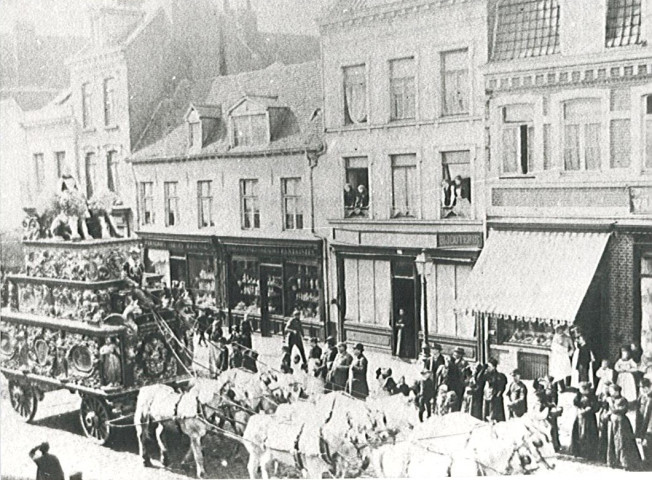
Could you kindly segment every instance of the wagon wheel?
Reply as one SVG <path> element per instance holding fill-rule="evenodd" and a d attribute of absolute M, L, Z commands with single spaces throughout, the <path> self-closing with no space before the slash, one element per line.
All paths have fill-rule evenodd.
<path fill-rule="evenodd" d="M 111 418 L 109 409 L 104 401 L 96 397 L 84 395 L 82 401 L 80 408 L 80 422 L 85 435 L 100 445 L 104 445 L 109 441 L 112 431 L 111 426 L 109 422 Z"/>
<path fill-rule="evenodd" d="M 9 391 L 10 401 L 13 408 L 26 422 L 31 422 L 33 419 L 36 413 L 38 405 L 38 398 L 36 393 L 32 388 L 27 385 L 21 384 L 14 381 L 9 381 Z"/>

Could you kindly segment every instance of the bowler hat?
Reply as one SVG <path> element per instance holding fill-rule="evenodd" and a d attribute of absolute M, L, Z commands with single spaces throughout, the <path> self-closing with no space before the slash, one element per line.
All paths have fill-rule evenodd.
<path fill-rule="evenodd" d="M 357 343 L 354 348 L 354 350 L 358 350 L 358 351 L 362 352 L 364 351 L 364 347 L 362 343 Z"/>
<path fill-rule="evenodd" d="M 433 343 L 432 348 L 437 351 L 442 351 L 442 349 L 441 345 L 437 343 Z"/>
<path fill-rule="evenodd" d="M 327 345 L 332 346 L 334 346 L 336 343 L 336 341 L 334 337 L 332 336 L 328 336 L 326 340 Z"/>
<path fill-rule="evenodd" d="M 347 347 L 346 342 L 340 342 L 337 344 L 338 348 L 341 347 L 347 348 L 345 347 Z"/>
<path fill-rule="evenodd" d="M 463 355 L 465 354 L 465 350 L 461 347 L 456 347 L 453 351 L 453 352 L 458 354 Z"/>

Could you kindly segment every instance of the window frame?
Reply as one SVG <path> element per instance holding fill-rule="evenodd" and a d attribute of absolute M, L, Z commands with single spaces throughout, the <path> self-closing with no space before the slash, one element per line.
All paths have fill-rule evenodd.
<path fill-rule="evenodd" d="M 271 142 L 271 133 L 269 111 L 263 112 L 255 112 L 243 114 L 236 114 L 232 115 L 230 120 L 231 130 L 231 142 L 234 147 L 251 147 L 261 145 L 265 145 Z M 263 122 L 265 129 L 264 136 L 261 143 L 256 142 L 254 138 L 254 132 L 252 120 L 255 117 L 265 117 Z M 236 124 L 237 120 L 247 119 L 248 137 L 244 137 L 250 139 L 250 143 L 238 143 L 238 138 Z"/>
<path fill-rule="evenodd" d="M 154 181 L 141 181 L 139 184 L 139 191 L 141 216 L 140 221 L 141 225 L 155 225 L 154 196 Z"/>
<path fill-rule="evenodd" d="M 43 152 L 36 152 L 32 154 L 32 156 L 35 174 L 36 186 L 39 193 L 45 186 L 45 156 Z"/>
<path fill-rule="evenodd" d="M 407 218 L 414 219 L 419 218 L 420 208 L 419 159 L 416 152 L 401 152 L 399 153 L 393 153 L 389 155 L 389 159 L 391 175 L 391 195 L 390 218 L 394 219 L 401 218 Z M 404 186 L 405 190 L 403 193 L 404 197 L 408 203 L 406 212 L 403 212 L 396 208 L 396 189 L 395 176 L 398 171 L 403 173 Z M 412 170 L 415 191 L 414 196 L 414 205 L 409 205 L 410 196 L 409 191 L 409 170 Z M 395 161 L 400 157 L 411 157 L 414 163 L 410 165 L 394 165 Z"/>
<path fill-rule="evenodd" d="M 118 195 L 120 194 L 120 189 L 119 174 L 118 170 L 119 160 L 117 159 L 118 153 L 116 149 L 111 149 L 106 152 L 107 181 L 107 186 L 108 190 Z"/>
<path fill-rule="evenodd" d="M 471 75 L 472 69 L 471 64 L 472 52 L 470 46 L 458 46 L 460 47 L 439 51 L 440 81 L 440 86 L 439 90 L 440 100 L 440 116 L 445 118 L 469 115 L 472 113 L 472 80 Z M 446 79 L 447 73 L 458 73 L 457 79 L 459 82 L 459 73 L 466 71 L 466 93 L 465 91 L 466 108 L 462 111 L 450 111 L 446 100 L 447 96 L 447 83 Z M 459 69 L 448 71 L 446 68 L 446 55 L 464 52 L 466 55 L 465 70 Z"/>
<path fill-rule="evenodd" d="M 243 179 L 240 179 L 240 197 L 241 219 L 241 230 L 255 230 L 260 229 L 260 211 L 259 194 L 258 190 L 259 186 L 259 180 L 256 178 L 247 178 Z M 249 212 L 247 206 L 247 199 L 252 203 L 253 207 L 251 211 L 251 217 L 247 223 L 247 219 Z M 254 193 L 246 194 L 246 185 L 250 183 L 254 188 Z M 249 222 L 249 226 L 245 225 Z"/>
<path fill-rule="evenodd" d="M 359 125 L 367 125 L 371 123 L 370 118 L 370 100 L 369 63 L 366 59 L 361 61 L 348 63 L 340 66 L 340 72 L 342 99 L 341 109 L 342 115 L 342 126 L 349 127 Z M 354 120 L 348 112 L 347 93 L 347 72 L 355 68 L 361 68 L 363 72 L 362 77 L 364 81 L 365 118 L 361 121 Z"/>
<path fill-rule="evenodd" d="M 104 126 L 109 128 L 116 125 L 116 107 L 115 84 L 116 80 L 115 77 L 106 77 L 103 82 L 103 92 Z"/>
<path fill-rule="evenodd" d="M 61 178 L 63 176 L 64 170 L 66 166 L 66 151 L 64 150 L 54 151 L 55 164 L 57 171 L 57 178 Z"/>
<path fill-rule="evenodd" d="M 363 170 L 363 168 L 351 167 L 349 165 L 351 160 L 359 160 L 363 159 L 366 163 L 367 185 L 368 203 L 367 207 L 361 207 L 361 214 L 359 218 L 368 219 L 373 218 L 373 204 L 371 184 L 372 183 L 371 168 L 371 163 L 369 155 L 356 152 L 352 152 L 349 154 L 342 156 L 343 174 L 343 186 L 349 182 L 349 171 L 358 170 Z M 355 206 L 347 215 L 347 208 L 342 198 L 342 204 L 343 218 L 356 218 L 357 216 L 352 214 L 355 210 Z M 354 191 L 358 190 L 356 185 Z M 342 187 L 342 193 L 344 190 Z"/>
<path fill-rule="evenodd" d="M 213 218 L 213 203 L 212 180 L 199 180 L 197 183 L 198 217 L 198 229 L 213 227 L 215 225 Z M 208 201 L 208 217 L 206 215 L 203 207 L 204 201 Z M 204 195 L 202 185 L 208 185 L 208 195 Z M 208 222 L 205 222 L 206 218 L 208 218 Z"/>
<path fill-rule="evenodd" d="M 93 151 L 86 151 L 84 155 L 84 162 L 87 200 L 90 200 L 96 192 L 98 176 L 97 152 Z"/>
<path fill-rule="evenodd" d="M 202 134 L 201 120 L 196 121 L 188 123 L 188 142 L 189 148 L 202 148 L 203 141 L 202 140 L 203 135 Z"/>
<path fill-rule="evenodd" d="M 165 225 L 167 227 L 180 225 L 179 202 L 179 193 L 178 191 L 179 181 L 167 181 L 163 183 L 164 193 L 164 203 Z M 170 214 L 173 214 L 172 223 L 170 220 Z M 174 187 L 172 192 L 170 187 Z"/>
<path fill-rule="evenodd" d="M 469 202 L 471 206 L 470 216 L 468 218 L 459 216 L 453 217 L 455 221 L 474 221 L 476 217 L 476 211 L 475 207 L 476 203 L 475 198 L 478 195 L 475 190 L 475 180 L 473 174 L 474 163 L 477 155 L 477 147 L 472 144 L 453 144 L 449 145 L 443 145 L 436 153 L 439 163 L 441 175 L 441 181 L 445 179 L 444 170 L 447 165 L 467 165 L 468 173 L 468 177 L 469 193 Z M 454 208 L 447 208 L 443 206 L 443 202 L 438 197 L 439 211 L 439 219 L 443 221 L 449 221 L 447 216 Z M 467 162 L 455 162 L 447 161 L 447 154 L 454 154 L 456 153 L 466 153 L 468 160 Z M 449 180 L 452 181 L 455 177 L 449 173 Z M 451 195 L 454 195 L 454 191 L 451 191 Z"/>
<path fill-rule="evenodd" d="M 499 106 L 499 135 L 497 139 L 499 156 L 499 168 L 501 176 L 506 177 L 517 177 L 530 176 L 537 170 L 536 165 L 535 146 L 537 125 L 536 118 L 536 105 L 531 102 L 515 102 Z M 516 137 L 516 171 L 512 172 L 505 171 L 505 148 L 504 135 L 507 130 L 514 130 Z M 507 109 L 516 106 L 528 106 L 531 110 L 531 120 L 517 121 L 511 121 L 507 120 Z M 527 145 L 524 149 L 523 142 L 523 133 L 525 130 Z M 526 154 L 526 164 L 524 169 L 523 156 L 524 150 Z"/>
<path fill-rule="evenodd" d="M 388 60 L 389 78 L 389 122 L 395 122 L 416 120 L 417 116 L 417 83 L 417 59 L 415 55 L 411 55 Z M 412 76 L 394 76 L 394 65 L 406 61 L 412 61 Z M 412 97 L 411 102 L 412 111 L 410 115 L 398 115 L 396 98 L 400 96 L 402 103 L 404 113 L 406 109 L 405 106 L 410 104 L 409 98 L 410 88 Z M 400 88 L 401 92 L 397 95 L 397 83 Z"/>
<path fill-rule="evenodd" d="M 566 119 L 566 109 L 569 104 L 573 102 L 590 101 L 598 101 L 598 109 L 600 113 L 604 112 L 603 98 L 591 96 L 582 96 L 563 100 L 560 105 L 561 123 L 560 133 L 561 169 L 566 173 L 571 173 L 586 172 L 590 173 L 603 172 L 609 170 L 605 165 L 605 160 L 610 160 L 609 156 L 605 157 L 602 145 L 604 142 L 604 121 L 601 115 L 598 116 L 599 122 L 594 122 L 586 121 L 586 116 L 578 122 L 580 123 L 569 123 Z M 591 169 L 587 168 L 587 127 L 593 125 L 598 125 L 598 130 L 599 136 L 597 149 L 599 154 L 599 165 L 597 169 Z M 576 126 L 578 131 L 578 138 L 577 153 L 579 157 L 579 168 L 575 170 L 566 168 L 566 146 L 568 130 L 572 126 Z"/>
<path fill-rule="evenodd" d="M 82 95 L 81 99 L 82 101 L 82 126 L 84 130 L 89 130 L 94 128 L 93 114 L 93 88 L 91 82 L 84 82 L 82 85 Z"/>
<path fill-rule="evenodd" d="M 301 177 L 287 177 L 281 179 L 282 210 L 283 214 L 283 230 L 290 231 L 300 231 L 304 229 L 304 220 L 303 195 L 301 195 L 302 179 Z M 295 193 L 288 193 L 287 187 L 289 182 L 296 182 L 295 187 Z M 289 200 L 294 204 L 294 212 L 289 212 L 288 205 Z M 292 215 L 292 226 L 288 226 L 288 216 Z M 299 223 L 302 225 L 299 227 Z"/>

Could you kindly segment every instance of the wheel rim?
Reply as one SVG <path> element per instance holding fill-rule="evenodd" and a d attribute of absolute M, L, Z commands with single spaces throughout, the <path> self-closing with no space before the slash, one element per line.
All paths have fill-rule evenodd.
<path fill-rule="evenodd" d="M 85 435 L 102 444 L 106 442 L 110 435 L 109 415 L 106 407 L 102 401 L 93 397 L 83 397 L 82 404 L 80 410 L 80 419 Z"/>
<path fill-rule="evenodd" d="M 10 394 L 10 400 L 12 407 L 20 416 L 28 421 L 33 420 L 37 406 L 37 400 L 33 391 L 27 387 L 11 381 L 9 386 Z"/>

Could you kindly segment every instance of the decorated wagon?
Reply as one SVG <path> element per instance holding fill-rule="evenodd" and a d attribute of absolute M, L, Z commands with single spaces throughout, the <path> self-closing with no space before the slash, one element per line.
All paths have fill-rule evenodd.
<path fill-rule="evenodd" d="M 24 242 L 25 262 L 21 274 L 6 276 L 7 304 L 0 313 L 0 370 L 9 381 L 9 396 L 13 409 L 27 421 L 31 421 L 46 392 L 61 389 L 66 389 L 81 396 L 80 421 L 85 435 L 101 444 L 106 443 L 119 423 L 132 417 L 139 389 L 145 385 L 162 383 L 181 388 L 187 382 L 190 361 L 187 347 L 175 344 L 172 333 L 181 331 L 183 321 L 175 311 L 168 309 L 144 311 L 132 297 L 121 275 L 130 250 L 137 246 L 137 240 L 107 238 L 75 242 L 45 239 Z"/>

